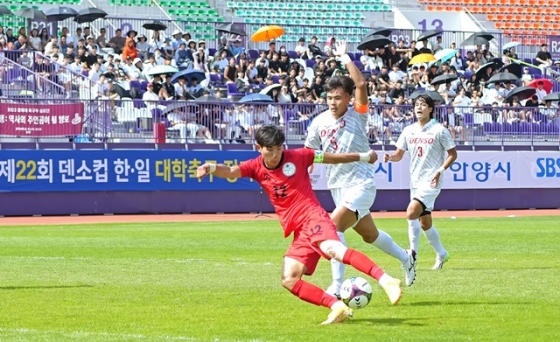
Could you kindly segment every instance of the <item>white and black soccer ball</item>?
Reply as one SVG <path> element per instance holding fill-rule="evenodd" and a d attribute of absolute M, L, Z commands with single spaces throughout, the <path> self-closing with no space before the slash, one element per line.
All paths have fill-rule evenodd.
<path fill-rule="evenodd" d="M 352 309 L 361 309 L 366 307 L 369 303 L 371 299 L 372 295 L 372 288 L 369 282 L 365 279 L 361 277 L 351 277 L 343 282 L 340 291 L 340 296 L 342 301 Z"/>

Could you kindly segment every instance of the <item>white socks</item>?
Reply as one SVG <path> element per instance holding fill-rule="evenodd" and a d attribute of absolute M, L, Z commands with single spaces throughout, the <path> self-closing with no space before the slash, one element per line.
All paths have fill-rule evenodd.
<path fill-rule="evenodd" d="M 336 288 L 340 288 L 344 280 L 345 268 L 345 264 L 339 262 L 333 258 L 331 260 L 331 264 L 333 281 L 333 285 L 338 287 Z M 345 232 L 337 232 L 337 234 L 340 240 L 345 246 L 347 245 L 345 240 L 344 233 Z"/>
<path fill-rule="evenodd" d="M 435 227 L 433 225 L 431 228 L 425 231 L 424 230 L 424 234 L 427 239 L 429 243 L 437 254 L 437 255 L 441 257 L 446 256 L 447 252 L 444 248 L 441 243 L 439 234 Z"/>
<path fill-rule="evenodd" d="M 407 220 L 408 222 L 408 229 L 410 245 L 410 249 L 414 250 L 418 254 L 420 236 L 421 232 L 421 228 L 420 223 L 418 219 L 414 219 L 416 220 Z"/>
<path fill-rule="evenodd" d="M 381 230 L 378 230 L 379 234 L 378 238 L 372 243 L 375 246 L 384 252 L 398 259 L 403 263 L 404 263 L 408 260 L 408 256 L 405 250 L 397 245 L 393 240 L 390 235 L 385 232 Z"/>

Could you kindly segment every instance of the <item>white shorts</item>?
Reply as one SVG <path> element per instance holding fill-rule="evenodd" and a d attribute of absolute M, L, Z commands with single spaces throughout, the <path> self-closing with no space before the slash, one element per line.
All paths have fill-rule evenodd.
<path fill-rule="evenodd" d="M 359 185 L 346 188 L 335 188 L 330 190 L 336 207 L 342 206 L 352 211 L 356 212 L 358 221 L 370 213 L 370 209 L 375 201 L 376 193 L 376 186 L 374 185 L 366 186 Z"/>
<path fill-rule="evenodd" d="M 410 199 L 419 201 L 423 206 L 424 210 L 423 215 L 427 215 L 424 213 L 433 211 L 435 202 L 437 198 L 441 191 L 441 189 L 434 189 L 432 188 L 428 189 L 424 189 L 412 188 L 410 192 Z"/>

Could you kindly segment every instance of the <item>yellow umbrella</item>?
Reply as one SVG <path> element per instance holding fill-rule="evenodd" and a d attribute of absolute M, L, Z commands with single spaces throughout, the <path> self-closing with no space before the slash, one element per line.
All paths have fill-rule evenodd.
<path fill-rule="evenodd" d="M 411 65 L 421 63 L 428 63 L 432 61 L 436 61 L 437 60 L 434 55 L 428 53 L 424 53 L 422 54 L 416 55 L 416 56 L 412 58 L 408 64 Z"/>
<path fill-rule="evenodd" d="M 276 39 L 283 35 L 286 31 L 284 29 L 276 25 L 268 25 L 270 26 L 265 26 L 259 29 L 252 35 L 251 40 L 255 42 L 266 42 L 271 40 Z"/>

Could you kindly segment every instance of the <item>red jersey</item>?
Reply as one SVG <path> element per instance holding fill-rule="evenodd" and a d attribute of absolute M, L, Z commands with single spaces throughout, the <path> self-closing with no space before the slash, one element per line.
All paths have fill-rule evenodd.
<path fill-rule="evenodd" d="M 262 156 L 250 160 L 240 165 L 242 177 L 249 177 L 256 180 L 267 194 L 279 218 L 281 224 L 284 230 L 284 236 L 287 237 L 294 231 L 301 228 L 317 211 L 324 211 L 317 198 L 312 188 L 308 169 L 313 163 L 315 155 L 314 150 L 305 148 L 291 150 L 284 150 L 280 163 L 275 169 L 270 169 L 265 166 Z"/>

